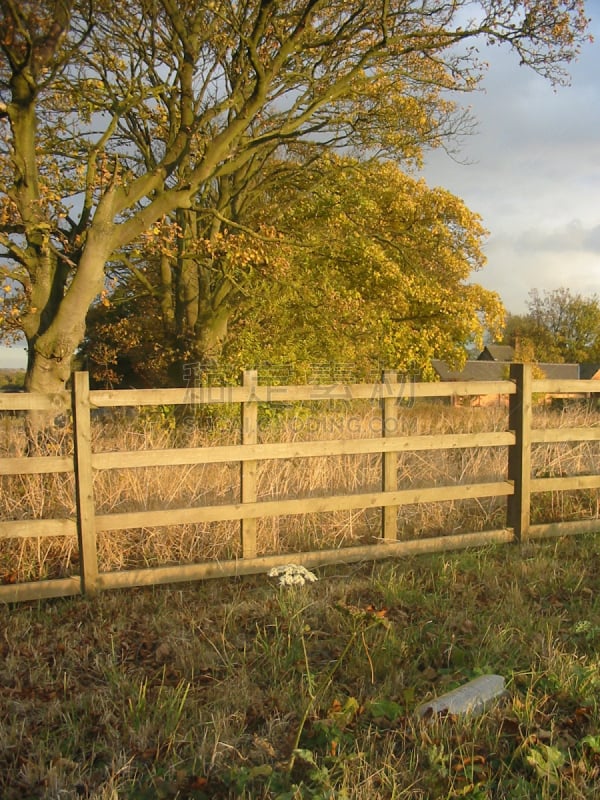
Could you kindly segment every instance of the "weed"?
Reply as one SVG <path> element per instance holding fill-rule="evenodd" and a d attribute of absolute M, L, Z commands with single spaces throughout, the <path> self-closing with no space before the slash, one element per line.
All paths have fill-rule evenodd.
<path fill-rule="evenodd" d="M 318 582 L 300 586 L 279 586 L 266 576 L 186 586 L 103 594 L 93 599 L 67 599 L 7 608 L 0 622 L 0 796 L 5 800 L 71 798 L 158 798 L 277 800 L 285 798 L 346 798 L 353 800 L 448 798 L 535 798 L 595 798 L 600 791 L 600 708 L 598 702 L 600 664 L 595 633 L 600 626 L 599 535 L 514 548 L 489 547 L 482 550 L 320 570 Z M 487 671 L 505 676 L 510 699 L 478 717 L 418 720 L 414 709 L 421 703 Z"/>
<path fill-rule="evenodd" d="M 600 536 L 572 539 L 323 569 L 310 585 L 280 586 L 267 576 L 122 592 L 5 607 L 0 618 L 0 796 L 5 800 L 186 798 L 192 800 L 319 798 L 386 800 L 437 798 L 509 799 L 594 798 L 600 794 L 600 662 L 597 645 L 600 623 Z M 168 477 L 160 470 L 100 471 L 95 488 L 103 511 L 207 502 L 233 502 L 237 495 L 237 465 L 175 467 Z M 233 524 L 105 534 L 100 541 L 102 569 L 217 558 L 237 552 L 238 529 Z M 380 485 L 378 458 L 360 456 L 265 463 L 259 475 L 259 496 L 281 497 Z M 372 515 L 343 512 L 260 523 L 259 552 L 363 542 L 375 529 Z M 413 711 L 421 703 L 487 671 L 505 676 L 511 699 L 476 718 L 417 719 Z M 490 451 L 487 461 L 475 449 L 460 454 L 437 453 L 435 465 L 418 453 L 399 457 L 399 479 L 403 487 L 502 474 L 505 454 Z M 73 514 L 72 484 L 62 476 L 2 477 L 3 517 L 26 518 L 33 508 L 50 516 Z M 78 571 L 74 540 L 3 541 L 0 570 L 18 579 L 46 577 Z M 504 509 L 490 505 L 433 504 L 403 509 L 400 522 L 406 533 L 486 525 Z M 180 428 L 156 429 L 134 419 L 128 427 L 94 424 L 95 449 L 169 447 L 182 440 Z M 402 409 L 401 420 L 405 434 L 484 429 L 478 409 L 447 409 L 426 415 L 422 409 Z M 587 470 L 597 457 L 595 442 L 584 446 L 535 448 L 534 473 Z M 231 431 L 216 424 L 209 431 L 187 428 L 185 445 L 224 443 Z M 534 514 L 598 514 L 590 494 L 582 506 L 542 502 Z M 355 435 L 370 435 L 375 413 L 362 408 Z M 281 413 L 276 426 L 292 441 L 304 433 Z M 17 434 L 2 445 L 11 456 L 20 454 Z M 331 436 L 339 436 L 340 413 L 337 409 Z M 494 417 L 484 425 L 502 429 L 503 421 Z"/>

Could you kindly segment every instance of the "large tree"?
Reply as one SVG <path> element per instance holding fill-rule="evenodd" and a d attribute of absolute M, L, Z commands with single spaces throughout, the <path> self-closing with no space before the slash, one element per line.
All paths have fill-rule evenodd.
<path fill-rule="evenodd" d="M 498 331 L 505 317 L 499 296 L 470 281 L 485 262 L 481 247 L 485 233 L 480 218 L 450 193 L 404 174 L 394 163 L 374 161 L 368 164 L 346 158 L 328 160 L 306 174 L 308 188 L 286 209 L 283 189 L 280 204 L 276 195 L 273 200 L 284 209 L 280 223 L 282 242 L 288 249 L 288 262 L 279 265 L 279 281 L 269 289 L 264 273 L 258 273 L 256 287 L 234 315 L 226 353 L 240 364 L 272 360 L 332 361 L 358 365 L 378 364 L 414 374 L 427 374 L 433 357 L 459 364 L 466 356 L 466 346 L 475 339 L 481 341 L 485 328 Z"/>
<path fill-rule="evenodd" d="M 393 162 L 365 162 L 349 158 L 327 157 L 295 174 L 295 180 L 270 181 L 268 191 L 253 195 L 249 233 L 239 227 L 223 231 L 215 241 L 196 239 L 196 253 L 209 252 L 228 286 L 216 308 L 223 322 L 224 355 L 221 368 L 236 374 L 240 368 L 259 363 L 345 362 L 359 370 L 373 364 L 392 365 L 406 372 L 424 374 L 435 356 L 455 363 L 465 356 L 465 347 L 487 329 L 499 332 L 504 313 L 498 296 L 469 281 L 484 262 L 481 245 L 484 234 L 480 219 L 453 195 L 407 176 Z M 177 343 L 169 334 L 161 293 L 161 252 L 141 275 L 133 275 L 113 293 L 108 311 L 99 306 L 91 314 L 86 349 L 92 371 L 100 380 L 143 383 L 163 382 Z"/>
<path fill-rule="evenodd" d="M 480 71 L 476 43 L 505 43 L 517 51 L 521 61 L 553 79 L 560 79 L 563 66 L 576 56 L 587 24 L 582 0 L 527 0 L 510 2 L 453 0 L 241 0 L 0 0 L 0 241 L 10 327 L 22 329 L 30 349 L 26 382 L 28 390 L 54 391 L 62 388 L 70 372 L 72 354 L 83 338 L 88 307 L 106 291 L 106 268 L 120 260 L 126 264 L 170 215 L 176 214 L 184 235 L 195 234 L 196 215 L 186 220 L 187 211 L 211 210 L 216 185 L 291 143 L 355 146 L 399 158 L 416 157 L 423 143 L 436 143 L 449 129 L 445 91 L 474 89 Z M 190 309 L 203 284 L 188 262 L 179 297 L 181 310 Z"/>

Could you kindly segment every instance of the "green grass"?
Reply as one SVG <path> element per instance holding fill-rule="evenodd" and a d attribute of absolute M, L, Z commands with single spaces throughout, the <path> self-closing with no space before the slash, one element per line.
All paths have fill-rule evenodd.
<path fill-rule="evenodd" d="M 3 608 L 0 625 L 0 796 L 5 800 L 33 798 L 258 798 L 508 798 L 594 798 L 600 795 L 600 535 L 546 543 L 509 546 L 321 570 L 318 583 L 285 589 L 266 576 L 164 588 L 107 593 L 91 599 L 69 599 Z M 487 671 L 502 674 L 508 682 L 509 700 L 477 718 L 450 717 L 422 722 L 413 713 L 419 703 Z"/>

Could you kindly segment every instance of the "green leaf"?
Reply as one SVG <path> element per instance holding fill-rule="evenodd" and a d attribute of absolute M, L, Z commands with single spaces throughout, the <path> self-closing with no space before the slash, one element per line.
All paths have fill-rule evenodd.
<path fill-rule="evenodd" d="M 587 735 L 581 740 L 581 744 L 586 745 L 596 754 L 600 753 L 600 735 Z"/>
<path fill-rule="evenodd" d="M 301 759 L 305 762 L 310 764 L 317 765 L 312 751 L 307 749 L 297 748 L 293 751 L 293 755 L 297 758 Z"/>
<path fill-rule="evenodd" d="M 270 777 L 273 772 L 273 768 L 267 764 L 263 764 L 251 768 L 248 773 L 250 779 L 254 779 L 260 777 Z"/>
<path fill-rule="evenodd" d="M 551 783 L 557 783 L 559 770 L 565 764 L 565 756 L 558 748 L 542 744 L 537 744 L 526 757 L 527 762 L 534 768 L 538 776 L 547 780 Z"/>
<path fill-rule="evenodd" d="M 368 704 L 368 711 L 374 719 L 383 717 L 391 721 L 395 720 L 403 711 L 402 707 L 397 702 L 386 699 L 379 700 L 376 700 Z"/>

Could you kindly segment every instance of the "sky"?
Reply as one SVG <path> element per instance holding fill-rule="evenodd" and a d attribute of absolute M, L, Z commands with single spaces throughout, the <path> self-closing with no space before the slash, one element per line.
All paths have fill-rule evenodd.
<path fill-rule="evenodd" d="M 442 186 L 461 198 L 471 210 L 479 213 L 489 234 L 485 244 L 486 266 L 472 276 L 473 281 L 499 294 L 508 312 L 516 314 L 526 313 L 529 292 L 535 288 L 541 292 L 564 288 L 587 297 L 600 294 L 600 0 L 587 0 L 586 8 L 595 42 L 585 45 L 577 62 L 569 66 L 570 87 L 555 87 L 528 68 L 519 66 L 518 56 L 507 49 L 491 48 L 484 55 L 491 65 L 483 84 L 485 90 L 465 97 L 478 124 L 474 134 L 464 138 L 454 158 L 439 150 L 428 156 L 423 175 L 431 186 Z"/>
<path fill-rule="evenodd" d="M 506 49 L 493 48 L 484 54 L 490 65 L 482 90 L 462 98 L 479 124 L 473 134 L 464 138 L 451 157 L 441 150 L 427 156 L 423 175 L 431 186 L 442 186 L 461 198 L 471 210 L 480 214 L 489 233 L 484 249 L 488 264 L 472 276 L 472 281 L 497 292 L 510 314 L 526 313 L 529 291 L 536 289 L 542 292 L 565 287 L 586 297 L 600 294 L 600 0 L 587 0 L 586 7 L 595 41 L 583 47 L 579 60 L 570 66 L 571 85 L 557 88 L 528 68 L 519 66 L 517 55 Z M 26 356 L 23 347 L 9 349 L 0 347 L 0 367 L 25 366 Z"/>

